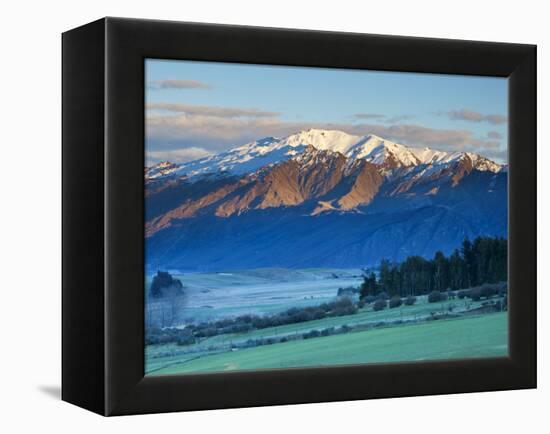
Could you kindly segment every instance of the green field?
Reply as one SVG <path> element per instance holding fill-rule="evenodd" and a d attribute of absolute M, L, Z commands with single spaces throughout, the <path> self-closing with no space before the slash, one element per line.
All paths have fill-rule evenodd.
<path fill-rule="evenodd" d="M 269 315 L 294 307 L 302 307 L 316 305 L 333 300 L 339 287 L 358 286 L 361 282 L 361 270 L 349 269 L 307 269 L 297 270 L 275 269 L 246 270 L 205 273 L 173 274 L 184 286 L 186 297 L 184 308 L 179 310 L 177 320 L 181 324 L 215 320 L 226 317 L 234 317 L 245 314 Z M 157 313 L 155 317 L 158 321 L 163 303 L 147 298 L 148 290 L 151 283 L 151 276 L 146 276 L 146 302 L 150 310 Z"/>
<path fill-rule="evenodd" d="M 503 312 L 472 316 L 466 316 L 455 319 L 441 320 L 381 328 L 305 340 L 298 340 L 226 352 L 210 354 L 206 351 L 178 356 L 171 356 L 169 365 L 162 357 L 148 359 L 148 375 L 158 375 L 221 371 L 265 369 L 346 364 L 369 363 L 490 357 L 505 357 L 508 353 L 508 336 L 507 313 Z"/>

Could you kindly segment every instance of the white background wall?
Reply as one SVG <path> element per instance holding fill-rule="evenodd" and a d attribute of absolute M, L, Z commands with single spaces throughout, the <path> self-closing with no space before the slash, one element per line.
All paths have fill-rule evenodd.
<path fill-rule="evenodd" d="M 549 324 L 547 291 L 550 235 L 547 193 L 550 187 L 548 119 L 549 60 L 545 50 L 549 42 L 549 19 L 542 2 L 527 0 L 519 2 L 464 0 L 459 2 L 429 1 L 300 1 L 239 0 L 213 1 L 123 1 L 105 0 L 61 2 L 49 1 L 3 2 L 1 6 L 0 126 L 0 256 L 1 271 L 0 286 L 0 431 L 7 433 L 52 430 L 59 432 L 149 432 L 328 433 L 364 432 L 451 433 L 480 432 L 548 432 L 549 377 L 547 341 Z M 60 312 L 61 106 L 61 32 L 105 15 L 296 28 L 527 43 L 539 44 L 539 221 L 539 390 L 353 402 L 157 415 L 106 419 L 59 401 L 60 371 Z"/>

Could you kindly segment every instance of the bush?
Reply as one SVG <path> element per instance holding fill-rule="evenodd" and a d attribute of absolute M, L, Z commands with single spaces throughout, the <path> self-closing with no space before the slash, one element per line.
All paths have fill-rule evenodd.
<path fill-rule="evenodd" d="M 387 301 L 383 299 L 379 299 L 374 302 L 373 309 L 375 311 L 379 311 L 385 309 L 387 306 Z"/>
<path fill-rule="evenodd" d="M 329 316 L 340 316 L 354 314 L 357 312 L 357 307 L 351 299 L 347 297 L 343 297 L 334 302 L 330 303 L 330 310 L 325 313 Z"/>
<path fill-rule="evenodd" d="M 321 332 L 318 332 L 320 331 L 314 329 L 304 334 L 303 337 L 305 339 L 307 339 L 319 337 L 321 336 Z"/>
<path fill-rule="evenodd" d="M 498 285 L 484 284 L 480 287 L 480 293 L 481 297 L 489 298 L 498 293 Z"/>
<path fill-rule="evenodd" d="M 362 299 L 366 304 L 370 304 L 375 302 L 377 299 L 377 297 L 372 295 L 368 295 Z"/>
<path fill-rule="evenodd" d="M 410 306 L 415 304 L 417 300 L 416 297 L 409 295 L 405 300 L 405 305 Z"/>
<path fill-rule="evenodd" d="M 195 333 L 196 336 L 202 338 L 207 337 L 211 337 L 216 335 L 219 334 L 219 330 L 214 327 L 207 327 L 200 330 Z"/>
<path fill-rule="evenodd" d="M 334 334 L 334 327 L 329 327 L 331 328 L 326 328 L 322 330 L 321 331 L 321 336 L 328 336 Z"/>
<path fill-rule="evenodd" d="M 431 303 L 438 302 L 442 300 L 442 293 L 438 291 L 432 291 L 428 296 L 428 302 Z"/>
<path fill-rule="evenodd" d="M 474 288 L 472 288 L 469 292 L 469 297 L 474 301 L 479 301 L 481 298 L 481 289 L 478 287 Z"/>
<path fill-rule="evenodd" d="M 354 294 L 358 294 L 360 290 L 357 288 L 350 286 L 348 287 L 342 287 L 338 288 L 337 295 L 338 296 L 353 296 Z"/>
<path fill-rule="evenodd" d="M 440 292 L 440 301 L 444 301 L 448 300 L 449 297 L 447 292 Z"/>
<path fill-rule="evenodd" d="M 389 302 L 389 309 L 398 307 L 402 305 L 402 298 L 396 295 L 391 298 Z"/>
<path fill-rule="evenodd" d="M 176 341 L 178 346 L 184 346 L 194 344 L 196 341 L 194 336 L 192 332 L 188 331 L 183 333 L 178 336 Z"/>
<path fill-rule="evenodd" d="M 378 293 L 376 297 L 379 300 L 388 300 L 390 298 L 388 293 L 384 291 Z"/>
<path fill-rule="evenodd" d="M 465 290 L 461 290 L 457 292 L 457 297 L 460 299 L 464 299 L 464 298 L 469 296 L 469 291 Z"/>

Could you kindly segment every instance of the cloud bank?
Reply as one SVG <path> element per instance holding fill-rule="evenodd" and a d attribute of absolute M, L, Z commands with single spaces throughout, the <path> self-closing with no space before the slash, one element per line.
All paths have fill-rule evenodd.
<path fill-rule="evenodd" d="M 386 118 L 386 116 L 382 114 L 370 113 L 357 113 L 352 116 L 355 119 L 363 120 L 372 119 L 382 119 Z"/>
<path fill-rule="evenodd" d="M 418 147 L 426 146 L 445 151 L 472 151 L 500 161 L 506 160 L 506 151 L 502 149 L 498 133 L 492 132 L 484 138 L 477 137 L 469 130 L 432 128 L 412 123 L 380 123 L 377 114 L 355 114 L 350 117 L 365 122 L 332 123 L 287 121 L 281 118 L 280 113 L 253 108 L 226 107 L 167 103 L 155 103 L 147 105 L 146 132 L 148 149 L 147 156 L 148 162 L 163 160 L 180 161 L 187 161 L 226 150 L 231 147 L 249 142 L 267 136 L 282 137 L 310 128 L 335 129 L 358 135 L 375 134 L 396 142 Z"/>
<path fill-rule="evenodd" d="M 206 83 L 200 81 L 192 80 L 183 80 L 170 79 L 166 80 L 162 80 L 150 81 L 147 86 L 151 89 L 210 89 L 213 87 Z"/>
<path fill-rule="evenodd" d="M 147 156 L 148 164 L 155 164 L 164 161 L 169 161 L 175 163 L 181 163 L 194 160 L 211 155 L 213 153 L 201 147 L 189 147 L 187 148 L 180 148 L 172 150 L 158 151 L 151 151 L 147 152 Z"/>
<path fill-rule="evenodd" d="M 175 103 L 151 103 L 146 105 L 146 109 L 151 110 L 163 111 L 181 113 L 188 115 L 194 115 L 207 116 L 219 118 L 255 118 L 276 117 L 281 113 L 260 110 L 255 108 L 245 109 L 247 108 L 237 108 L 199 105 Z"/>
<path fill-rule="evenodd" d="M 383 123 L 399 123 L 403 121 L 412 119 L 415 117 L 411 115 L 403 115 L 391 117 L 387 117 L 386 115 L 375 113 L 357 113 L 353 115 L 352 114 L 352 118 L 356 120 L 376 120 Z"/>
<path fill-rule="evenodd" d="M 498 125 L 503 124 L 507 122 L 507 117 L 502 115 L 494 114 L 490 114 L 486 115 L 472 110 L 466 109 L 459 110 L 453 110 L 445 113 L 450 119 L 455 120 L 459 120 L 478 123 L 482 122 L 486 122 L 493 125 Z"/>

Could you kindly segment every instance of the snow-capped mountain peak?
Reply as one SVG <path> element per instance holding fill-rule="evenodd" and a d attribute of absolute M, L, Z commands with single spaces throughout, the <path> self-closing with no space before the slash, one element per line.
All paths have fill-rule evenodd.
<path fill-rule="evenodd" d="M 281 140 L 273 137 L 267 137 L 231 149 L 222 153 L 206 157 L 186 163 L 182 164 L 174 174 L 180 176 L 184 175 L 191 178 L 201 175 L 220 173 L 232 175 L 239 175 L 254 172 L 262 167 L 285 161 L 300 153 L 305 149 L 306 145 L 297 144 L 292 146 L 281 142 Z"/>
<path fill-rule="evenodd" d="M 177 164 L 166 161 L 164 161 L 145 169 L 145 175 L 147 179 L 153 179 L 157 178 L 171 174 L 177 170 L 180 166 Z"/>
<path fill-rule="evenodd" d="M 328 150 L 344 154 L 355 144 L 362 138 L 359 136 L 351 135 L 341 131 L 335 130 L 309 129 L 291 135 L 281 140 L 281 143 L 289 146 L 296 147 L 302 145 L 310 145 L 321 150 Z"/>
<path fill-rule="evenodd" d="M 270 166 L 299 156 L 309 147 L 324 151 L 339 152 L 352 161 L 362 159 L 379 166 L 388 171 L 401 167 L 409 167 L 423 165 L 439 165 L 448 166 L 456 162 L 468 159 L 471 163 L 471 167 L 483 171 L 499 172 L 503 166 L 472 152 L 450 152 L 434 150 L 428 147 L 418 148 L 393 142 L 372 134 L 361 136 L 349 134 L 339 130 L 308 129 L 282 138 L 268 137 L 241 145 L 219 154 L 206 157 L 179 165 L 163 162 L 146 170 L 146 177 L 152 179 L 167 175 L 185 176 L 191 178 L 201 175 L 221 173 L 221 174 L 238 175 L 254 172 L 263 167 Z"/>

